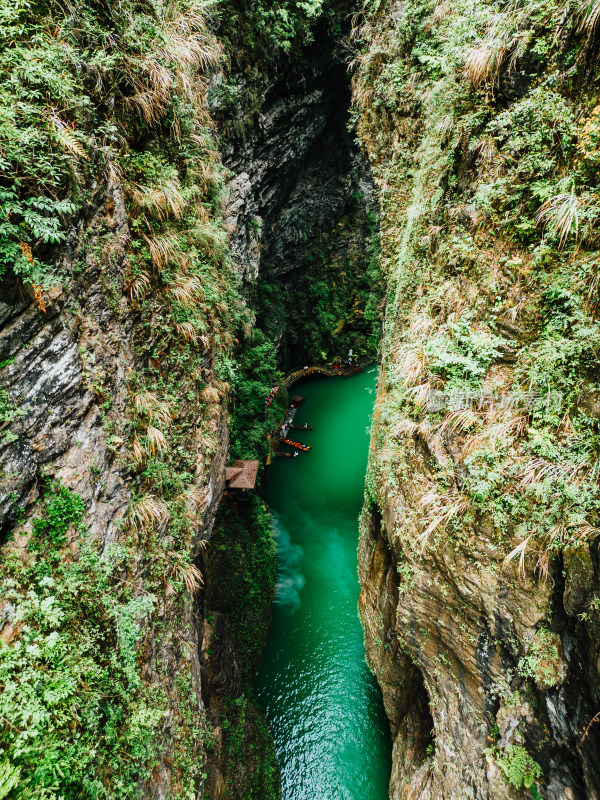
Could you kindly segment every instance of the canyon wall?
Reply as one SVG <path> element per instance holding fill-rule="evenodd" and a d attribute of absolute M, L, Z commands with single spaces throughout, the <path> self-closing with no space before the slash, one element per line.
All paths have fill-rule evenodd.
<path fill-rule="evenodd" d="M 328 25 L 321 21 L 315 28 L 314 41 L 287 59 L 259 61 L 262 73 L 248 77 L 239 65 L 226 82 L 216 83 L 211 94 L 214 115 L 222 121 L 223 162 L 232 175 L 227 184 L 228 199 L 225 212 L 236 266 L 245 283 L 244 293 L 260 327 L 278 347 L 279 364 L 284 370 L 345 355 L 349 348 L 371 360 L 376 356 L 379 309 L 383 289 L 378 269 L 377 207 L 373 197 L 373 184 L 368 164 L 357 145 L 349 117 L 351 97 L 345 54 Z"/>
<path fill-rule="evenodd" d="M 360 115 L 359 134 L 381 196 L 382 265 L 388 288 L 384 336 L 359 550 L 360 604 L 369 661 L 381 685 L 394 739 L 392 799 L 535 797 L 592 800 L 600 795 L 599 657 L 600 653 L 598 510 L 599 349 L 597 219 L 597 31 L 590 6 L 559 8 L 551 3 L 511 4 L 381 2 L 368 5 L 353 23 L 358 50 L 353 96 Z"/>

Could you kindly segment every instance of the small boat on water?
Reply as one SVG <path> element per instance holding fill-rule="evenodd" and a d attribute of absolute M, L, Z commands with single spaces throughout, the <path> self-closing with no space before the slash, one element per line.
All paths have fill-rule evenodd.
<path fill-rule="evenodd" d="M 302 451 L 307 451 L 312 450 L 310 446 L 291 440 L 287 439 L 283 439 L 283 443 Z"/>
<path fill-rule="evenodd" d="M 293 458 L 298 456 L 298 452 L 292 453 L 283 452 L 277 451 L 276 453 L 275 451 L 275 456 L 279 458 Z"/>
<path fill-rule="evenodd" d="M 302 425 L 296 424 L 292 424 L 290 427 L 295 430 L 306 430 L 308 431 L 313 430 L 313 426 L 307 425 L 309 424 Z"/>

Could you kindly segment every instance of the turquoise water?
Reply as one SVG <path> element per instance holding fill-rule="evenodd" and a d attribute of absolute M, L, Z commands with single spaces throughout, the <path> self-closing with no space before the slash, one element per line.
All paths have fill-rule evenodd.
<path fill-rule="evenodd" d="M 275 459 L 265 497 L 273 509 L 274 529 L 279 551 L 279 576 L 270 635 L 257 680 L 256 695 L 270 722 L 281 767 L 283 800 L 387 800 L 390 772 L 391 745 L 379 689 L 365 662 L 362 630 L 357 613 L 358 586 L 357 567 L 358 516 L 362 505 L 369 436 L 368 431 L 374 400 L 376 374 L 374 368 L 350 379 L 324 379 L 298 384 L 293 390 L 307 398 L 297 413 L 296 423 L 314 425 L 314 431 L 292 431 L 296 440 L 313 446 L 312 450 L 293 459 Z"/>

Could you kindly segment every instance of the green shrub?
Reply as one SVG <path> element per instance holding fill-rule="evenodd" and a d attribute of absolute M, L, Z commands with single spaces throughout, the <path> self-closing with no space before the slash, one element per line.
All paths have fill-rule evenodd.
<path fill-rule="evenodd" d="M 46 493 L 41 514 L 34 521 L 32 538 L 37 556 L 25 564 L 19 559 L 11 560 L 2 587 L 2 597 L 13 610 L 13 639 L 0 646 L 0 743 L 6 760 L 0 768 L 0 788 L 4 780 L 5 797 L 73 799 L 81 797 L 108 800 L 139 798 L 139 782 L 154 766 L 158 743 L 155 730 L 164 715 L 164 698 L 142 686 L 136 651 L 141 637 L 141 620 L 153 610 L 155 599 L 152 595 L 130 596 L 112 577 L 117 565 L 122 569 L 124 553 L 113 547 L 101 559 L 96 542 L 83 530 L 85 506 L 80 497 L 58 482 Z M 65 544 L 67 529 L 78 526 L 77 551 L 58 552 L 58 548 Z M 18 795 L 12 783 L 16 774 L 20 774 Z"/>

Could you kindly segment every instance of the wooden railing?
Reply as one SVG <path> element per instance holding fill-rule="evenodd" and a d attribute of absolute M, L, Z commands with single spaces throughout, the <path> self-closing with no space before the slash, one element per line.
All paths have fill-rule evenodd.
<path fill-rule="evenodd" d="M 343 374 L 341 370 L 335 370 L 331 367 L 325 366 L 309 366 L 308 369 L 302 369 L 296 370 L 288 374 L 282 382 L 281 386 L 288 389 L 295 383 L 304 377 L 317 374 L 332 377 Z"/>

